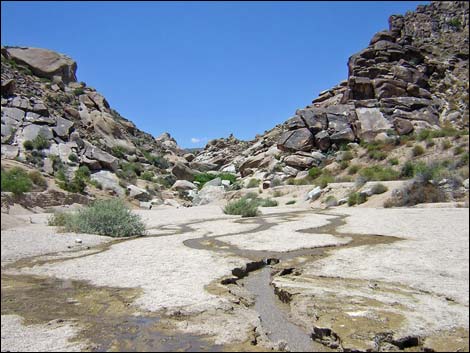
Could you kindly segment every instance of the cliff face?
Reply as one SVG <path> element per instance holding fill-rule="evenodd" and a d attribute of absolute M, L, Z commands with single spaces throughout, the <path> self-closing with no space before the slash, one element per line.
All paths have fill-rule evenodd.
<path fill-rule="evenodd" d="M 407 134 L 415 130 L 427 128 L 436 129 L 448 124 L 460 129 L 467 126 L 469 113 L 468 100 L 468 2 L 433 2 L 403 16 L 391 16 L 389 20 L 389 29 L 375 34 L 368 47 L 350 57 L 348 63 L 348 79 L 337 86 L 323 92 L 306 109 L 299 109 L 294 116 L 285 123 L 285 131 L 279 141 L 279 148 L 285 151 L 309 151 L 315 149 L 326 151 L 334 144 L 364 140 L 373 140 L 380 134 Z"/>

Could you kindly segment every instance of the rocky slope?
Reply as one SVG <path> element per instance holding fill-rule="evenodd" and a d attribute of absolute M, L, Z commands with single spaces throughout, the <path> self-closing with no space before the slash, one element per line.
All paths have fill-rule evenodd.
<path fill-rule="evenodd" d="M 278 177 L 284 179 L 296 176 L 300 172 L 320 163 L 330 156 L 335 157 L 334 152 L 349 143 L 383 141 L 418 132 L 424 129 L 439 129 L 450 126 L 457 129 L 468 129 L 469 115 L 468 72 L 469 42 L 469 6 L 467 2 L 433 2 L 405 15 L 392 15 L 389 20 L 389 29 L 376 33 L 372 38 L 368 47 L 348 59 L 348 78 L 333 88 L 324 91 L 307 107 L 297 110 L 289 120 L 248 143 L 251 147 L 240 154 L 236 147 L 242 142 L 233 140 L 233 144 L 224 144 L 220 155 L 214 153 L 214 146 L 218 142 L 211 142 L 196 159 L 212 163 L 221 157 L 226 164 L 233 164 L 242 176 L 251 174 L 268 181 Z"/>
<path fill-rule="evenodd" d="M 135 124 L 121 116 L 116 110 L 112 109 L 104 96 L 83 82 L 77 82 L 76 75 L 77 64 L 69 57 L 49 50 L 34 48 L 5 47 L 1 49 L 2 81 L 1 120 L 2 162 L 11 159 L 40 170 L 47 176 L 57 176 L 60 169 L 65 175 L 65 184 L 73 180 L 74 175 L 80 166 L 85 166 L 92 172 L 91 179 L 102 188 L 107 189 L 113 194 L 123 195 L 127 193 L 147 201 L 157 194 L 154 190 L 146 190 L 142 180 L 136 179 L 146 172 L 152 177 L 166 176 L 173 180 L 169 169 L 184 153 L 167 132 L 156 138 L 138 129 Z M 139 188 L 132 184 L 140 182 Z M 89 190 L 91 195 L 98 190 Z"/>

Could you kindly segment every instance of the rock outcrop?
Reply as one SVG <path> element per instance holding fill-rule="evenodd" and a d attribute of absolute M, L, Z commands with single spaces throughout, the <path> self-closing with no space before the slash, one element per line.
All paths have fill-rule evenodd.
<path fill-rule="evenodd" d="M 306 108 L 297 110 L 295 115 L 284 124 L 284 132 L 279 140 L 278 147 L 282 150 L 291 152 L 318 149 L 326 152 L 332 145 L 362 140 L 371 141 L 379 134 L 394 131 L 399 135 L 426 128 L 437 129 L 448 123 L 461 129 L 468 124 L 468 20 L 469 4 L 464 2 L 433 2 L 429 5 L 419 6 L 415 12 L 409 12 L 405 16 L 397 15 L 391 16 L 389 20 L 389 28 L 374 35 L 367 48 L 351 56 L 348 62 L 348 79 L 331 89 L 324 91 Z"/>

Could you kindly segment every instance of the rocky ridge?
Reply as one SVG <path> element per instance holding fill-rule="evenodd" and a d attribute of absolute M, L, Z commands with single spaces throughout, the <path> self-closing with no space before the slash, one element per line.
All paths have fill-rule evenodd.
<path fill-rule="evenodd" d="M 76 76 L 77 63 L 65 55 L 44 49 L 34 48 L 2 47 L 1 54 L 2 73 L 1 124 L 2 160 L 15 160 L 40 170 L 46 176 L 57 176 L 59 169 L 65 174 L 66 181 L 70 182 L 79 168 L 85 165 L 91 172 L 91 178 L 94 182 L 84 191 L 93 196 L 98 190 L 89 189 L 97 185 L 112 194 L 135 196 L 136 199 L 148 201 L 153 198 L 160 198 L 158 186 L 148 184 L 137 178 L 147 171 L 151 177 L 162 178 L 164 183 L 168 183 L 165 178 L 174 181 L 169 168 L 179 160 L 183 160 L 184 151 L 179 147 L 174 139 L 167 133 L 155 138 L 151 135 L 142 131 L 111 107 L 104 96 L 83 82 L 78 82 Z"/>
<path fill-rule="evenodd" d="M 469 5 L 465 2 L 432 2 L 404 15 L 394 15 L 389 18 L 389 29 L 376 33 L 372 38 L 367 48 L 351 56 L 348 61 L 348 78 L 332 88 L 324 91 L 307 106 L 296 111 L 295 115 L 282 124 L 249 142 L 250 147 L 243 153 L 231 153 L 232 146 L 224 146 L 222 153 L 226 165 L 233 164 L 243 177 L 250 174 L 269 181 L 279 177 L 284 180 L 297 175 L 308 168 L 319 164 L 328 157 L 336 158 L 335 152 L 348 143 L 383 141 L 429 129 L 437 130 L 449 126 L 458 129 L 469 128 L 468 63 Z M 212 143 L 195 158 L 211 163 L 220 156 L 214 153 Z"/>

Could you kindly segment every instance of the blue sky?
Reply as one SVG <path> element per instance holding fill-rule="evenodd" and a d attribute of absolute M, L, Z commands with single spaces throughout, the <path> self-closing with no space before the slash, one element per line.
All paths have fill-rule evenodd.
<path fill-rule="evenodd" d="M 139 128 L 156 136 L 167 130 L 183 147 L 203 147 L 208 140 L 233 134 L 240 139 L 250 139 L 284 121 L 294 114 L 296 109 L 306 106 L 323 90 L 332 87 L 347 77 L 347 58 L 367 46 L 373 34 L 388 27 L 388 17 L 393 14 L 403 14 L 426 2 L 203 2 L 45 2 L 39 1 L 25 2 L 1 1 L 1 44 L 48 48 L 71 56 L 78 64 L 77 79 L 97 89 L 121 115 L 133 121 Z"/>

